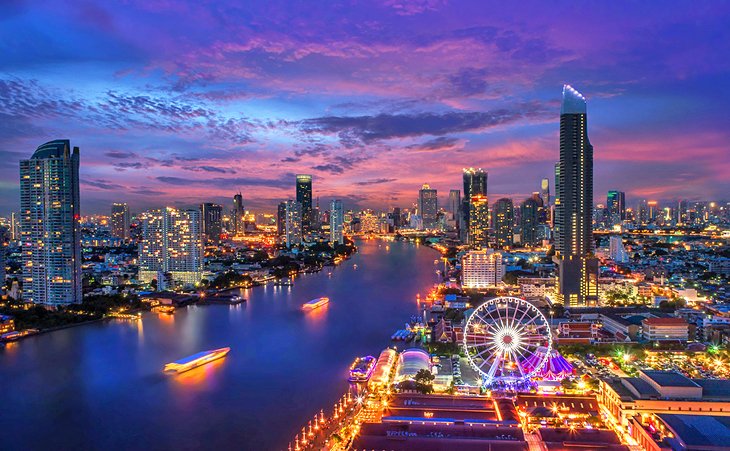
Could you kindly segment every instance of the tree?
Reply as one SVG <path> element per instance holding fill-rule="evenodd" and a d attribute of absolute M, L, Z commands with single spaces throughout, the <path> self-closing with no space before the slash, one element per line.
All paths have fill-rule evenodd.
<path fill-rule="evenodd" d="M 421 384 L 430 385 L 435 380 L 435 376 L 427 369 L 420 369 L 414 377 L 414 381 Z"/>

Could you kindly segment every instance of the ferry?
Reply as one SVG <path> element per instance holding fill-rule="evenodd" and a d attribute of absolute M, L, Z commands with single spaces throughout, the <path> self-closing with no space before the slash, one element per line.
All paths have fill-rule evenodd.
<path fill-rule="evenodd" d="M 151 311 L 156 313 L 173 314 L 174 314 L 175 308 L 174 306 L 168 305 L 160 305 L 152 308 Z"/>
<path fill-rule="evenodd" d="M 329 298 L 327 297 L 319 297 L 321 298 L 316 298 L 302 305 L 302 309 L 306 311 L 315 309 L 327 304 L 329 302 Z"/>
<path fill-rule="evenodd" d="M 225 357 L 230 352 L 230 346 L 218 349 L 200 352 L 168 364 L 164 365 L 164 372 L 177 373 L 181 373 L 206 364 L 218 359 Z"/>
<path fill-rule="evenodd" d="M 367 356 L 365 357 L 358 357 L 353 363 L 350 368 L 350 373 L 349 382 L 367 382 L 371 376 L 377 362 L 374 356 Z"/>
<path fill-rule="evenodd" d="M 287 279 L 282 279 L 280 280 L 275 282 L 274 285 L 277 286 L 293 286 L 293 282 L 291 280 Z"/>
<path fill-rule="evenodd" d="M 0 335 L 0 341 L 7 342 L 17 341 L 18 340 L 25 337 L 40 333 L 38 329 L 23 329 L 25 330 L 7 332 Z"/>

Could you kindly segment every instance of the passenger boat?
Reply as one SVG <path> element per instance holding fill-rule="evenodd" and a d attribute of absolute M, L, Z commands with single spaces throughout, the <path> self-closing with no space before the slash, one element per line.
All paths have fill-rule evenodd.
<path fill-rule="evenodd" d="M 173 362 L 169 363 L 164 366 L 164 372 L 168 372 L 181 373 L 206 364 L 226 356 L 230 350 L 230 346 L 213 350 L 203 351 Z"/>
<path fill-rule="evenodd" d="M 353 363 L 350 368 L 350 373 L 349 382 L 367 382 L 371 376 L 375 367 L 377 360 L 372 356 L 367 356 L 363 357 L 358 357 Z"/>
<path fill-rule="evenodd" d="M 302 309 L 306 311 L 308 310 L 312 310 L 320 307 L 328 303 L 330 298 L 326 297 L 319 297 L 321 298 L 316 298 L 302 305 Z"/>
<path fill-rule="evenodd" d="M 152 308 L 151 311 L 156 312 L 154 313 L 174 314 L 175 308 L 174 306 L 168 305 L 160 305 Z"/>

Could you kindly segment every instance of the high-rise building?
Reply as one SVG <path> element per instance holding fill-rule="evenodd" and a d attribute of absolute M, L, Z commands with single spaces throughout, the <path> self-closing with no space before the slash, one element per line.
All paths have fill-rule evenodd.
<path fill-rule="evenodd" d="M 292 200 L 287 200 L 284 204 L 284 242 L 287 247 L 296 246 L 302 244 L 303 230 L 303 210 L 302 205 L 300 202 Z"/>
<path fill-rule="evenodd" d="M 620 191 L 612 190 L 607 192 L 607 201 L 606 206 L 608 215 L 609 223 L 612 226 L 620 225 L 625 218 L 625 193 Z"/>
<path fill-rule="evenodd" d="M 512 200 L 508 198 L 501 198 L 494 204 L 493 209 L 495 244 L 497 248 L 507 248 L 512 247 L 513 243 L 514 206 Z"/>
<path fill-rule="evenodd" d="M 112 236 L 126 240 L 130 238 L 130 215 L 128 205 L 125 203 L 113 203 L 111 207 L 111 232 Z"/>
<path fill-rule="evenodd" d="M 629 259 L 628 254 L 623 244 L 621 235 L 611 235 L 609 239 L 609 255 L 611 259 L 618 263 L 627 263 Z"/>
<path fill-rule="evenodd" d="M 551 201 L 550 197 L 549 180 L 548 178 L 543 178 L 541 182 L 541 197 L 545 206 L 550 205 L 550 201 Z"/>
<path fill-rule="evenodd" d="M 467 234 L 470 229 L 470 203 L 473 195 L 479 195 L 488 196 L 487 187 L 487 180 L 488 174 L 480 168 L 465 168 L 463 171 L 463 195 L 462 202 L 463 230 L 461 239 L 464 241 L 468 240 Z"/>
<path fill-rule="evenodd" d="M 80 154 L 78 146 L 71 149 L 70 140 L 54 140 L 39 146 L 29 160 L 20 160 L 20 235 L 22 247 L 24 297 L 26 301 L 53 306 L 82 302 L 81 248 L 80 244 L 79 167 Z"/>
<path fill-rule="evenodd" d="M 648 211 L 648 222 L 651 223 L 657 222 L 656 221 L 658 217 L 660 215 L 658 214 L 659 210 L 658 202 L 656 201 L 648 201 L 646 205 L 647 205 Z"/>
<path fill-rule="evenodd" d="M 239 192 L 233 196 L 233 208 L 231 211 L 231 224 L 232 228 L 231 232 L 235 235 L 241 235 L 245 233 L 245 209 L 243 203 L 242 194 Z"/>
<path fill-rule="evenodd" d="M 286 202 L 282 202 L 278 204 L 277 213 L 277 217 L 276 221 L 277 229 L 277 235 L 280 237 L 284 236 L 286 232 Z"/>
<path fill-rule="evenodd" d="M 543 224 L 548 224 L 548 225 L 552 223 L 552 210 L 550 192 L 550 186 L 548 178 L 543 178 L 541 182 L 541 188 L 540 195 L 542 202 L 542 209 L 539 215 L 540 221 Z"/>
<path fill-rule="evenodd" d="M 21 239 L 20 214 L 16 212 L 12 212 L 10 220 L 10 237 L 13 242 L 17 242 Z"/>
<path fill-rule="evenodd" d="M 593 200 L 593 148 L 588 138 L 586 100 L 579 92 L 565 84 L 563 91 L 560 119 L 560 160 L 556 172 L 557 184 L 555 204 L 555 259 L 558 266 L 558 301 L 568 306 L 596 305 L 598 297 L 598 263 L 593 254 L 594 243 L 592 226 Z"/>
<path fill-rule="evenodd" d="M 451 220 L 457 220 L 458 218 L 461 207 L 461 201 L 460 190 L 455 190 L 451 189 L 449 193 L 448 207 L 448 211 L 451 215 Z"/>
<path fill-rule="evenodd" d="M 538 233 L 540 202 L 534 196 L 523 201 L 520 207 L 520 228 L 521 232 L 520 239 L 521 243 L 527 246 L 539 246 L 541 239 Z"/>
<path fill-rule="evenodd" d="M 341 200 L 332 200 L 330 204 L 330 213 L 329 217 L 330 233 L 330 242 L 333 244 L 344 244 L 344 238 L 343 234 L 344 226 L 344 214 L 343 205 Z"/>
<path fill-rule="evenodd" d="M 468 235 L 468 241 L 470 245 L 477 247 L 486 247 L 488 243 L 489 217 L 489 212 L 487 196 L 481 194 L 477 194 L 472 196 L 470 203 L 470 207 L 471 211 L 470 216 L 470 227 Z"/>
<path fill-rule="evenodd" d="M 438 222 L 438 204 L 437 189 L 431 189 L 428 184 L 424 184 L 419 191 L 418 202 L 418 211 L 423 221 L 423 226 L 427 229 L 431 229 L 436 227 Z"/>
<path fill-rule="evenodd" d="M 169 275 L 172 280 L 182 285 L 195 285 L 202 279 L 203 264 L 202 219 L 201 210 L 197 209 L 181 210 L 171 207 L 160 210 L 151 210 L 140 214 L 141 237 L 138 260 L 139 270 L 138 278 L 141 282 L 148 283 L 154 279 L 160 281 L 161 275 Z"/>
<path fill-rule="evenodd" d="M 638 203 L 637 210 L 637 216 L 636 220 L 639 225 L 647 225 L 649 222 L 649 209 L 647 201 L 645 199 L 641 199 Z"/>
<path fill-rule="evenodd" d="M 311 230 L 313 220 L 312 195 L 312 176 L 310 175 L 298 174 L 300 175 L 296 175 L 296 201 L 300 203 L 301 207 L 302 225 L 302 232 L 306 234 Z"/>
<path fill-rule="evenodd" d="M 505 274 L 505 266 L 502 261 L 502 254 L 499 252 L 495 252 L 490 249 L 484 249 L 482 250 L 471 250 L 462 257 L 462 288 L 469 289 L 483 289 L 496 287 L 500 285 Z"/>
<path fill-rule="evenodd" d="M 216 244 L 220 243 L 220 239 L 222 232 L 222 212 L 223 208 L 221 205 L 213 203 L 201 203 L 202 223 L 202 233 L 205 241 Z"/>

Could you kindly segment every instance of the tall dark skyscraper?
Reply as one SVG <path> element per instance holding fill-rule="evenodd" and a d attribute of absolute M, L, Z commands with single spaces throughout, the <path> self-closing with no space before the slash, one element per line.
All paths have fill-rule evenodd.
<path fill-rule="evenodd" d="M 220 242 L 220 237 L 222 233 L 222 205 L 211 203 L 201 203 L 202 221 L 202 233 L 205 241 L 216 244 Z"/>
<path fill-rule="evenodd" d="M 312 176 L 301 174 L 296 176 L 296 201 L 300 203 L 302 208 L 302 231 L 305 233 L 311 231 L 313 210 L 312 205 Z"/>
<path fill-rule="evenodd" d="M 541 240 L 538 234 L 539 215 L 541 203 L 537 200 L 541 198 L 534 196 L 523 201 L 520 207 L 520 215 L 521 243 L 526 246 L 537 246 Z"/>
<path fill-rule="evenodd" d="M 598 263 L 593 254 L 592 216 L 593 210 L 593 148 L 588 138 L 586 100 L 579 92 L 565 84 L 563 91 L 560 120 L 560 161 L 556 168 L 555 231 L 555 260 L 559 267 L 558 282 L 558 301 L 568 306 L 596 305 L 598 297 L 597 287 Z"/>
<path fill-rule="evenodd" d="M 232 233 L 236 234 L 245 234 L 245 209 L 243 203 L 242 195 L 239 191 L 239 193 L 235 194 L 233 198 L 233 209 L 231 212 Z"/>
<path fill-rule="evenodd" d="M 606 206 L 608 213 L 609 221 L 611 225 L 620 225 L 625 218 L 625 192 L 612 190 L 607 192 L 607 201 Z"/>
<path fill-rule="evenodd" d="M 428 184 L 424 184 L 419 191 L 418 202 L 418 212 L 422 219 L 424 227 L 428 229 L 435 228 L 438 222 L 438 198 L 436 189 L 431 189 Z"/>
<path fill-rule="evenodd" d="M 488 197 L 487 186 L 487 181 L 488 174 L 480 168 L 476 169 L 472 168 L 465 168 L 463 171 L 463 183 L 462 212 L 464 224 L 463 232 L 468 232 L 470 229 L 470 207 L 472 196 L 477 195 Z M 462 233 L 461 239 L 465 241 L 469 239 Z"/>
<path fill-rule="evenodd" d="M 507 248 L 512 247 L 513 243 L 514 208 L 512 200 L 508 198 L 501 198 L 494 204 L 493 209 L 495 243 L 497 248 Z"/>
<path fill-rule="evenodd" d="M 82 296 L 79 188 L 79 165 L 80 155 L 78 146 L 71 149 L 70 140 L 56 140 L 44 144 L 37 148 L 31 158 L 20 162 L 21 232 L 23 267 L 23 296 L 26 301 L 53 306 L 82 302 Z"/>

